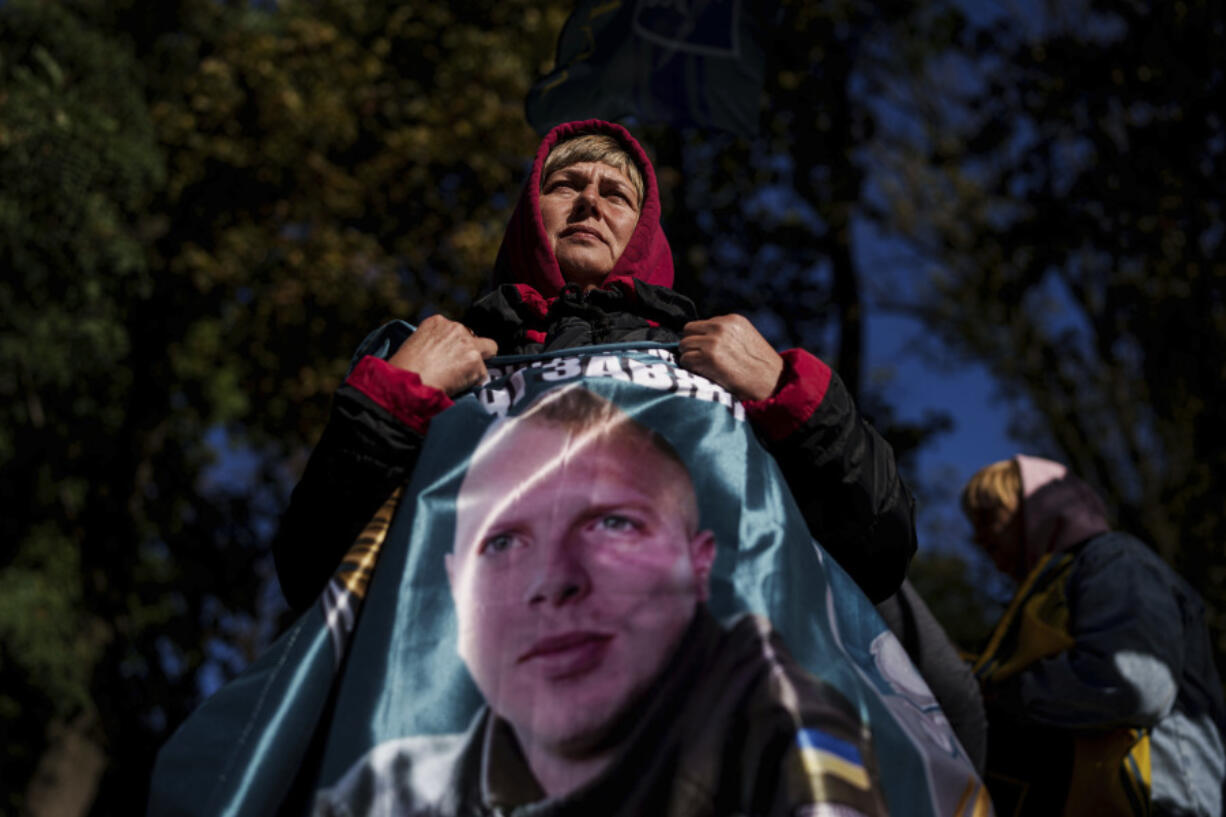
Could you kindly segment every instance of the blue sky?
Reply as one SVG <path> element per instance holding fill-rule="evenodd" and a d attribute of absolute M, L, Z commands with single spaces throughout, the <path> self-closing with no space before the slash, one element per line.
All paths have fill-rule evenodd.
<path fill-rule="evenodd" d="M 889 398 L 903 419 L 918 419 L 928 410 L 942 411 L 953 417 L 953 429 L 940 435 L 919 453 L 919 471 L 925 479 L 945 481 L 951 496 L 940 502 L 921 508 L 920 533 L 936 522 L 935 515 L 959 516 L 955 500 L 957 492 L 978 468 L 990 462 L 1018 454 L 1018 444 L 1007 436 L 1008 411 L 1005 405 L 994 398 L 994 386 L 985 369 L 979 365 L 961 365 L 956 368 L 936 364 L 921 348 L 924 329 L 914 320 L 871 309 L 867 313 L 866 347 L 869 372 L 890 377 Z M 965 539 L 955 542 L 921 541 L 921 548 L 952 546 L 960 552 L 970 543 Z M 964 533 L 969 538 L 970 528 L 966 525 Z"/>
<path fill-rule="evenodd" d="M 920 420 L 927 412 L 941 412 L 952 418 L 953 428 L 937 436 L 917 454 L 920 479 L 927 487 L 940 486 L 941 493 L 920 498 L 917 522 L 921 550 L 952 550 L 965 558 L 989 562 L 970 541 L 970 528 L 963 518 L 956 502 L 960 489 L 977 469 L 991 462 L 1018 454 L 1020 445 L 1008 436 L 1009 406 L 996 396 L 996 387 L 985 366 L 957 361 L 945 354 L 918 320 L 889 307 L 885 302 L 906 304 L 911 294 L 926 286 L 926 270 L 902 240 L 881 233 L 874 225 L 862 221 L 856 225 L 853 244 L 865 307 L 865 382 L 885 383 L 885 396 L 902 420 Z"/>

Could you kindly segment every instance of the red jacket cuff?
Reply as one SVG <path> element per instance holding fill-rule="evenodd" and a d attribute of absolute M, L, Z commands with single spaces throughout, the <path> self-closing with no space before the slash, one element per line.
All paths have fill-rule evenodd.
<path fill-rule="evenodd" d="M 823 400 L 829 386 L 832 374 L 830 367 L 817 357 L 801 349 L 791 349 L 781 353 L 785 365 L 774 392 L 769 398 L 759 401 L 745 401 L 744 406 L 750 421 L 773 441 L 778 442 L 789 436 L 811 417 Z"/>
<path fill-rule="evenodd" d="M 379 358 L 369 355 L 362 358 L 347 377 L 346 384 L 354 387 L 415 432 L 424 435 L 432 417 L 454 404 L 442 390 L 423 384 L 417 373 L 398 368 Z"/>

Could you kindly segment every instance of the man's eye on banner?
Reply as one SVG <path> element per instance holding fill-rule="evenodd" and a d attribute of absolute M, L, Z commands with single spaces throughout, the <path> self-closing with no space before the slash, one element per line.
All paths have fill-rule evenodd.
<path fill-rule="evenodd" d="M 419 815 L 499 814 L 552 803 L 558 814 L 862 814 L 973 815 L 990 813 L 985 792 L 925 685 L 860 590 L 811 537 L 772 458 L 761 448 L 740 404 L 717 385 L 679 368 L 670 350 L 640 345 L 491 362 L 492 380 L 434 419 L 413 478 L 391 515 L 385 507 L 359 539 L 320 601 L 242 678 L 217 693 L 174 737 L 159 757 L 152 813 L 212 814 Z"/>

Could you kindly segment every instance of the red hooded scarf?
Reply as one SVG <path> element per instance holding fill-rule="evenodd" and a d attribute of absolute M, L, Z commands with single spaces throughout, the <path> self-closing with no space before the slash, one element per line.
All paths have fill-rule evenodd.
<path fill-rule="evenodd" d="M 616 281 L 631 282 L 635 280 L 670 288 L 675 278 L 671 250 L 660 224 L 660 202 L 654 169 L 644 150 L 624 127 L 598 119 L 564 123 L 555 127 L 546 134 L 537 151 L 532 170 L 510 220 L 496 260 L 492 280 L 495 287 L 505 283 L 526 284 L 547 299 L 556 296 L 566 284 L 545 233 L 539 205 L 542 169 L 553 146 L 574 137 L 594 133 L 610 135 L 618 141 L 637 164 L 644 178 L 645 191 L 637 225 L 616 264 L 601 284 L 603 288 Z"/>

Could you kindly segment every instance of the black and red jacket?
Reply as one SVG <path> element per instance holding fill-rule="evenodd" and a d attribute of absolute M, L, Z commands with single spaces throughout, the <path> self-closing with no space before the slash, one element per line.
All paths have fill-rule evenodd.
<path fill-rule="evenodd" d="M 685 324 L 698 318 L 692 301 L 673 290 L 672 254 L 660 223 L 659 195 L 653 168 L 641 146 L 619 125 L 594 120 L 561 124 L 545 137 L 500 249 L 493 274 L 494 290 L 474 303 L 463 320 L 477 334 L 497 341 L 500 354 L 534 354 L 591 345 L 635 341 L 678 342 Z M 898 590 L 916 546 L 912 497 L 898 474 L 892 449 L 859 414 L 842 382 L 824 362 L 801 349 L 783 351 L 784 370 L 770 398 L 745 403 L 747 416 L 777 460 L 812 533 L 875 603 Z M 358 534 L 394 488 L 409 480 L 431 418 L 451 405 L 451 398 L 377 356 L 359 359 L 335 395 L 329 421 L 292 496 L 272 545 L 283 593 L 293 609 L 301 609 L 313 602 Z M 540 174 L 549 151 L 558 142 L 587 131 L 607 133 L 618 139 L 641 167 L 646 189 L 636 229 L 601 287 L 584 292 L 564 281 L 546 237 L 539 210 Z"/>

